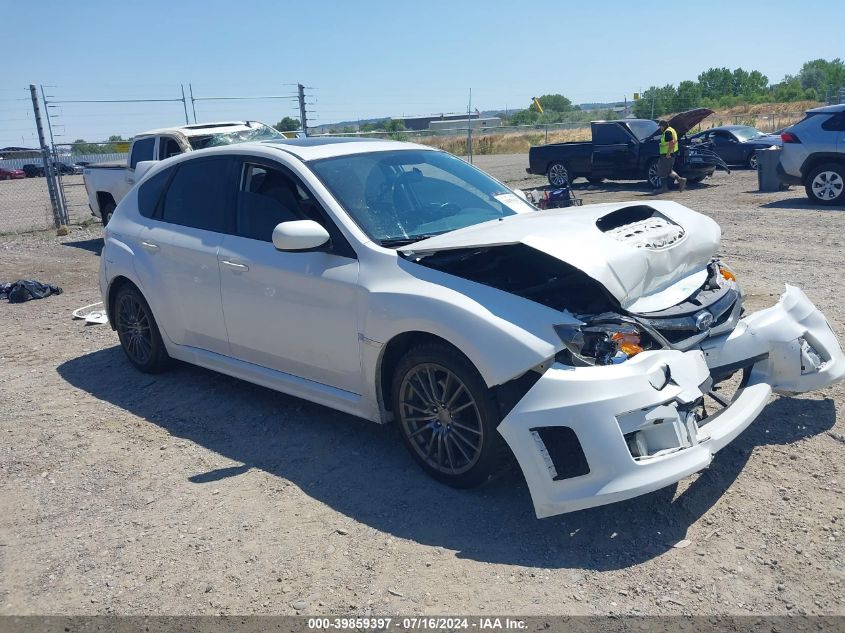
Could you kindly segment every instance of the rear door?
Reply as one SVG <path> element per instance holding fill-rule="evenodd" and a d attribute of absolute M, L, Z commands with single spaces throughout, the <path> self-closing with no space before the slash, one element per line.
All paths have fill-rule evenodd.
<path fill-rule="evenodd" d="M 219 250 L 222 302 L 232 355 L 242 360 L 358 394 L 362 393 L 358 314 L 360 295 L 357 256 L 307 187 L 285 166 L 274 161 L 244 157 L 238 167 L 235 229 L 224 238 Z M 311 218 L 325 227 L 332 237 L 330 245 L 312 251 L 282 252 L 276 250 L 271 241 L 274 227 L 281 222 Z"/>
<path fill-rule="evenodd" d="M 142 219 L 143 229 L 138 233 L 139 252 L 136 258 L 136 271 L 160 321 L 159 325 L 174 343 L 228 355 L 229 347 L 220 298 L 220 274 L 217 255 L 224 236 L 234 222 L 231 178 L 233 161 L 226 157 L 209 157 L 182 162 L 165 172 L 170 174 L 168 183 L 151 217 Z"/>

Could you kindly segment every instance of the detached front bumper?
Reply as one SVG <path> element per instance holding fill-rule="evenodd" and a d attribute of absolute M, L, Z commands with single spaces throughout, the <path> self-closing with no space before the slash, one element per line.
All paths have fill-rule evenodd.
<path fill-rule="evenodd" d="M 560 364 L 551 366 L 497 427 L 517 459 L 526 478 L 538 518 L 620 501 L 665 487 L 708 466 L 714 454 L 738 436 L 760 414 L 772 392 L 792 395 L 829 386 L 845 377 L 845 358 L 836 338 L 822 314 L 799 288 L 788 286 L 777 305 L 743 318 L 732 332 L 703 342 L 701 348 L 684 352 L 673 350 L 644 352 L 619 365 L 573 368 Z M 746 370 L 741 388 L 727 407 L 708 417 L 701 417 L 701 402 L 714 380 L 740 369 Z"/>

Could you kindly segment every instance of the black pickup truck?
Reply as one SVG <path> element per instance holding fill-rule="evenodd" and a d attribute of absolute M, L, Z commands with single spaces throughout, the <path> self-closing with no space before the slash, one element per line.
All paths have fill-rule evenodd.
<path fill-rule="evenodd" d="M 591 123 L 592 141 L 557 143 L 532 147 L 529 151 L 529 166 L 526 170 L 529 174 L 546 175 L 551 185 L 555 187 L 565 186 L 579 177 L 586 177 L 592 184 L 606 180 L 647 180 L 655 188 L 662 186 L 657 167 L 659 152 L 659 134 L 657 122 L 647 119 L 624 119 L 613 121 L 597 121 Z M 675 171 L 693 183 L 700 182 L 719 168 L 729 172 L 727 165 L 712 151 L 705 147 L 689 145 L 682 136 L 714 111 L 701 108 L 674 115 L 669 122 L 679 136 L 680 151 L 675 163 Z"/>

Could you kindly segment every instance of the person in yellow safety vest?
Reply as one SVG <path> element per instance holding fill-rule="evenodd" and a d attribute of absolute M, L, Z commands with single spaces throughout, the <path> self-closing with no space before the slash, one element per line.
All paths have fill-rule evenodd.
<path fill-rule="evenodd" d="M 684 191 L 687 183 L 686 179 L 679 176 L 673 169 L 676 154 L 678 153 L 679 149 L 677 132 L 670 126 L 666 120 L 660 120 L 658 123 L 658 129 L 661 133 L 659 144 L 658 175 L 661 179 L 661 186 L 657 193 L 664 193 L 668 191 L 669 178 L 677 180 L 679 191 Z"/>

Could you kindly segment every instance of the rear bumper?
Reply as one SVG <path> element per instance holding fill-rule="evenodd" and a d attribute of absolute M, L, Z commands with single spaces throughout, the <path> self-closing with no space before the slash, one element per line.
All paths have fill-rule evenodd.
<path fill-rule="evenodd" d="M 760 414 L 773 392 L 788 394 L 806 392 L 833 384 L 845 377 L 845 357 L 827 321 L 800 289 L 789 286 L 777 305 L 744 318 L 731 333 L 705 341 L 701 348 L 685 352 L 669 350 L 642 353 L 621 365 L 577 368 L 556 364 L 549 369 L 497 427 L 517 458 L 528 484 L 538 518 L 624 500 L 667 486 L 708 466 L 714 454 L 738 436 Z M 739 368 L 748 368 L 743 387 L 727 407 L 704 420 L 695 414 L 714 377 Z M 569 477 L 556 447 L 546 444 L 547 428 L 569 427 L 581 448 L 588 472 Z"/>
<path fill-rule="evenodd" d="M 787 173 L 781 163 L 778 163 L 776 170 L 776 172 L 781 182 L 788 185 L 803 185 L 802 178 Z"/>

